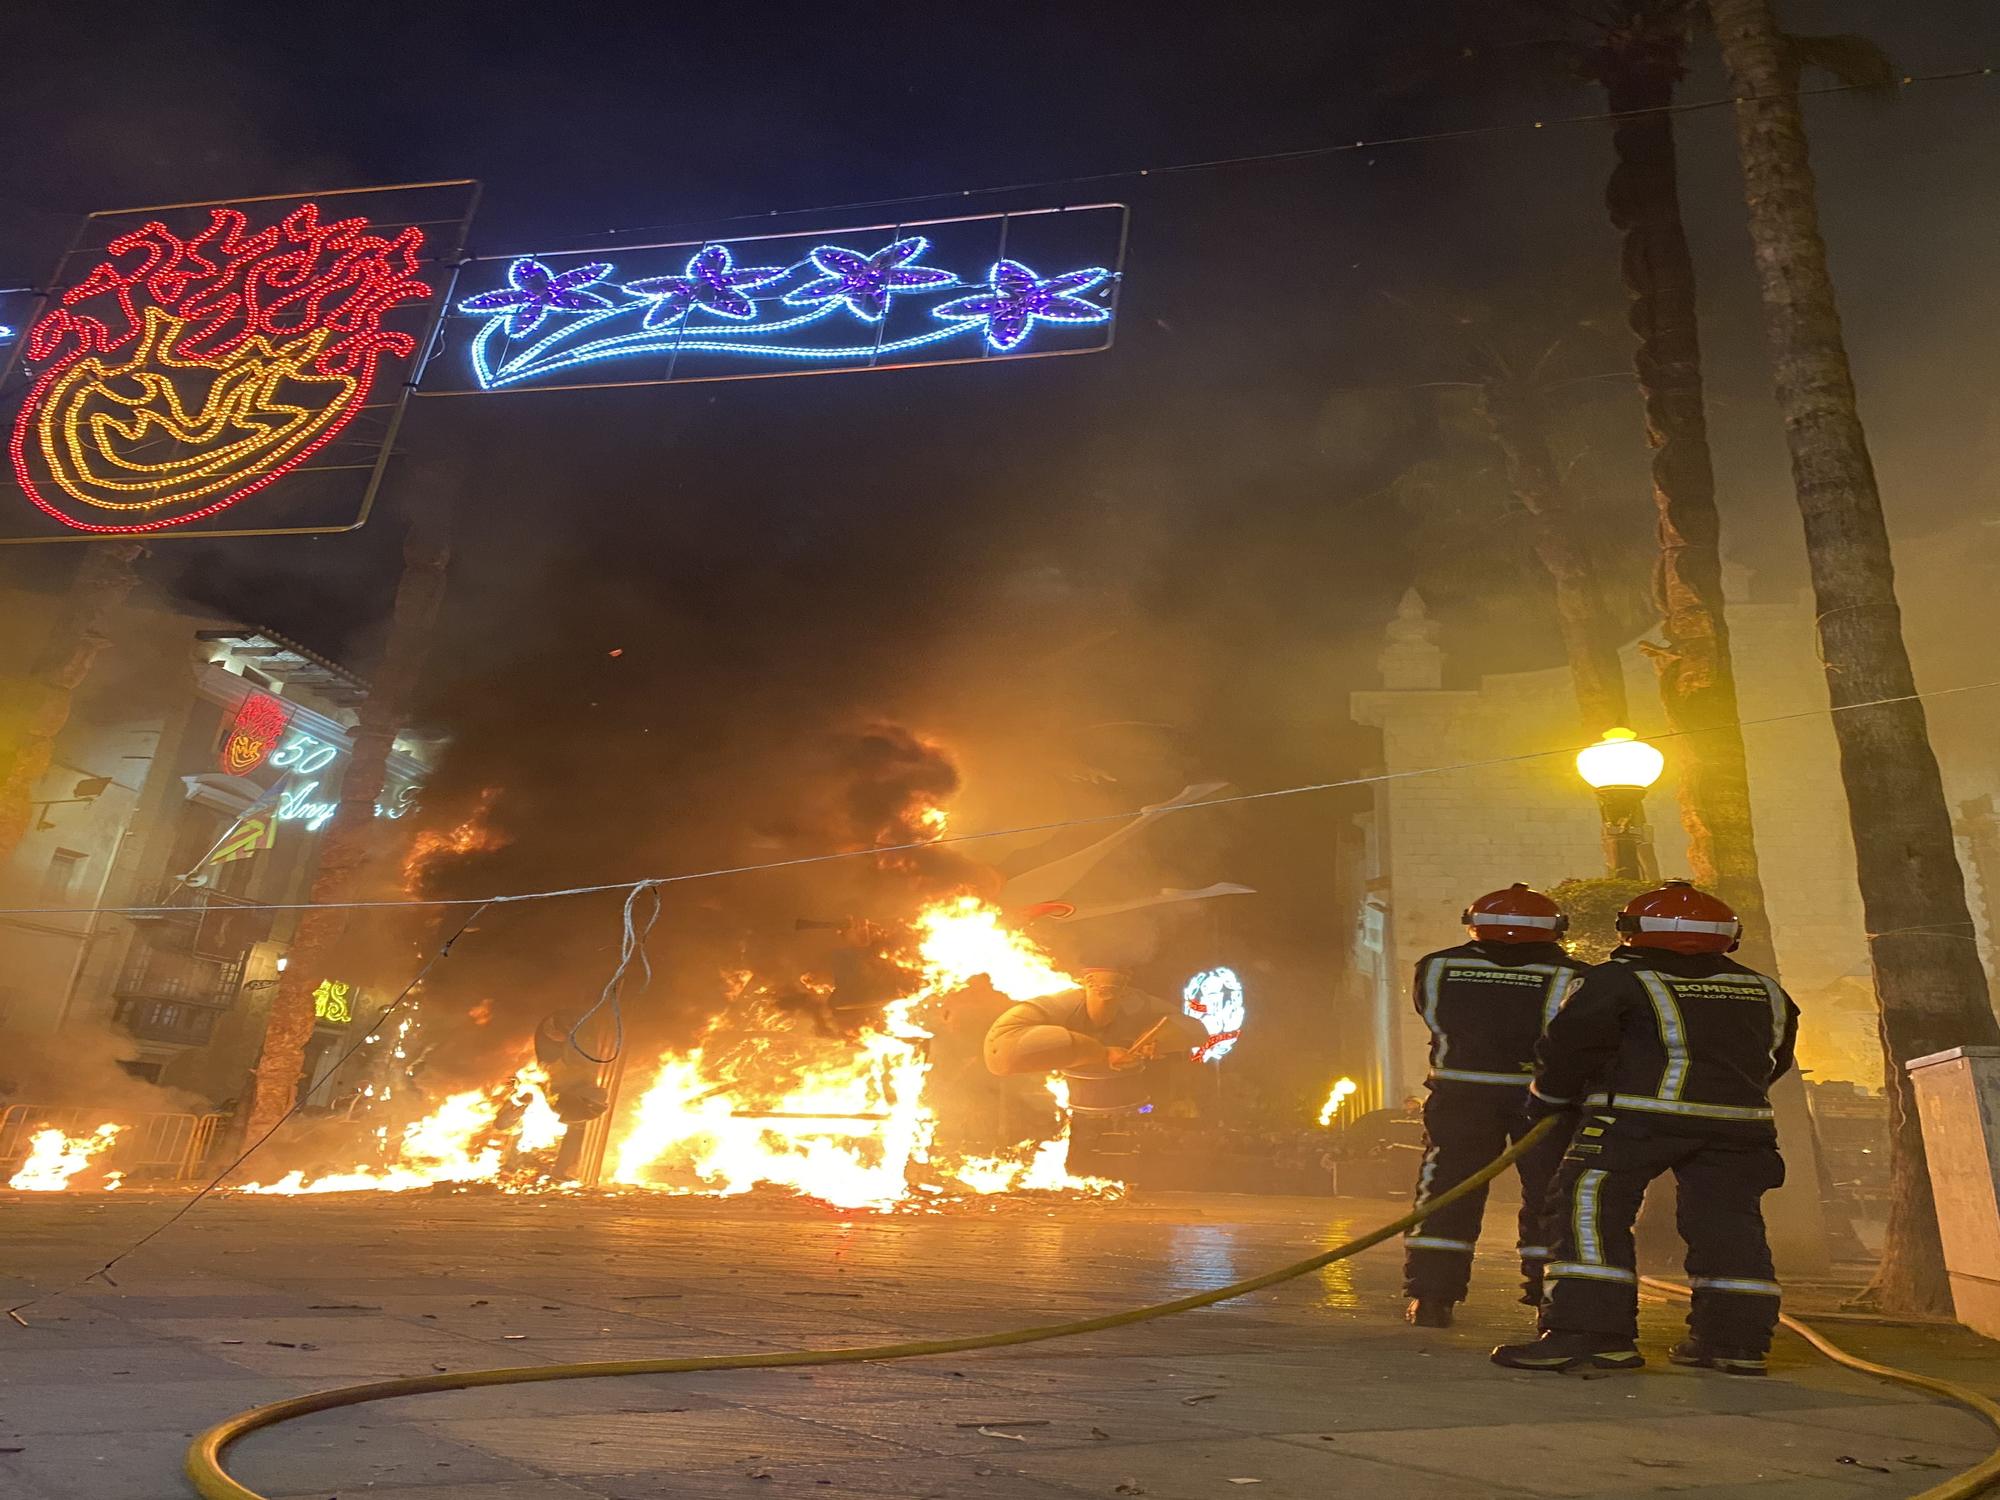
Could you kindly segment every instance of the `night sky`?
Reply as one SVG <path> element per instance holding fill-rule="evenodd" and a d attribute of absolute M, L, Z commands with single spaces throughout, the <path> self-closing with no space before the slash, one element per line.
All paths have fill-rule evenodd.
<path fill-rule="evenodd" d="M 810 815 L 856 729 L 890 721 L 942 742 L 963 775 L 962 830 L 1140 806 L 1200 777 L 1252 788 L 1359 773 L 1372 749 L 1346 718 L 1346 693 L 1369 684 L 1381 624 L 1420 565 L 1389 487 L 1435 440 L 1432 404 L 1412 394 L 1459 378 L 1462 356 L 1410 306 L 1446 296 L 1565 329 L 1587 323 L 1576 457 L 1591 525 L 1610 552 L 1647 546 L 1649 505 L 1612 235 L 1601 210 L 1608 132 L 1575 124 L 1260 165 L 978 196 L 979 210 L 1116 199 L 1134 210 L 1117 348 L 1102 356 L 896 373 L 414 403 L 374 522 L 351 537 L 161 544 L 148 576 L 210 609 L 279 629 L 367 671 L 377 646 L 420 463 L 456 473 L 457 556 L 422 716 L 455 740 L 429 815 L 449 822 L 489 785 L 511 846 L 450 873 L 449 889 L 487 891 L 679 871 L 813 849 L 840 830 Z M 1344 5 L 403 7 L 15 6 L 0 167 L 0 284 L 44 275 L 79 212 L 143 203 L 466 176 L 485 183 L 473 248 L 489 253 L 585 246 L 605 231 L 659 225 L 661 238 L 742 231 L 731 216 L 935 192 L 908 212 L 962 212 L 965 189 L 1595 111 L 1602 97 L 1562 75 L 1466 58 L 1441 5 Z M 1893 525 L 1909 536 L 1991 509 L 2000 417 L 1993 395 L 1996 87 L 1976 80 L 1811 105 L 1827 226 Z M 1727 110 L 1683 116 L 1684 190 L 1703 288 L 1712 413 L 1730 553 L 1786 587 L 1802 578 L 1801 548 L 1760 343 Z M 1164 842 L 1174 878 L 1246 880 L 1264 890 L 1233 930 L 1301 994 L 1331 987 L 1332 838 L 1358 800 L 1333 796 L 1218 816 Z M 1797 30 L 1867 30 L 1908 73 L 2000 60 L 2000 13 L 1977 0 L 1893 9 L 1854 2 L 1786 6 Z M 528 990 L 506 1013 L 529 1015 L 602 969 L 610 915 L 574 911 L 511 917 L 467 982 Z M 843 888 L 734 884 L 679 897 L 670 920 L 690 953 L 685 983 L 742 934 Z M 1508 640 L 1479 642 L 1488 668 L 1554 663 L 1545 613 Z M 67 548 L 0 555 L 5 579 L 51 584 L 72 561 Z M 1523 592 L 1517 536 L 1491 536 L 1495 587 Z M 1470 602 L 1437 598 L 1453 646 L 1470 646 Z M 1704 52 L 1683 97 L 1717 97 L 1719 69 Z M 772 227 L 840 226 L 853 214 L 780 218 Z M 535 951 L 532 983 L 502 968 Z"/>

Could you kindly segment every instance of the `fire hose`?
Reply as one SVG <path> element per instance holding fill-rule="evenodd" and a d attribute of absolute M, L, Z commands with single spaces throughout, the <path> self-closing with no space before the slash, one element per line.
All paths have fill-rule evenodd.
<path fill-rule="evenodd" d="M 337 1408 L 427 1393 L 564 1380 L 764 1368 L 807 1367 L 917 1358 L 1028 1344 L 1100 1332 L 1211 1306 L 1301 1277 L 1393 1238 L 1495 1179 L 1558 1125 L 1553 1117 L 1539 1123 L 1481 1170 L 1393 1221 L 1318 1254 L 1243 1281 L 1158 1304 L 1073 1322 L 953 1338 L 866 1347 L 497 1368 L 391 1379 L 330 1389 L 247 1409 L 199 1434 L 186 1452 L 185 1471 L 202 1500 L 270 1500 L 231 1477 L 222 1462 L 229 1447 L 253 1432 Z M 1964 1386 L 1860 1359 L 1842 1350 L 1788 1315 L 1780 1322 L 1831 1360 L 1861 1372 L 1923 1390 L 1970 1409 L 2000 1432 L 2000 1405 Z M 2000 1448 L 1983 1463 L 1924 1491 L 1912 1500 L 1969 1500 L 2000 1478 Z M 1687 1296 L 1686 1288 L 1644 1277 L 1645 1284 L 1672 1295 Z"/>

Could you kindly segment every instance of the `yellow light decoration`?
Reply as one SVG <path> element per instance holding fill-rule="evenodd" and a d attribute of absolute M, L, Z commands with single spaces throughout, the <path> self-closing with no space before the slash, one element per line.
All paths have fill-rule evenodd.
<path fill-rule="evenodd" d="M 1646 790 L 1656 782 L 1664 769 L 1665 758 L 1659 750 L 1627 728 L 1615 727 L 1605 731 L 1600 741 L 1579 752 L 1576 757 L 1576 768 L 1583 780 L 1593 788 Z"/>
<path fill-rule="evenodd" d="M 39 402 L 35 427 L 37 448 L 52 481 L 71 497 L 97 510 L 131 512 L 185 505 L 284 468 L 348 417 L 359 383 L 353 376 L 309 374 L 332 334 L 322 327 L 280 344 L 255 336 L 219 359 L 183 360 L 173 351 L 187 324 L 157 308 L 147 308 L 141 337 L 127 362 L 113 366 L 96 356 L 79 359 L 61 372 Z M 184 451 L 163 462 L 141 462 L 136 453 L 157 439 Z M 298 404 L 301 391 L 322 395 L 321 405 Z M 137 394 L 124 394 L 119 385 L 137 386 Z M 295 399 L 280 399 L 281 386 Z"/>
<path fill-rule="evenodd" d="M 333 1024 L 344 1024 L 352 1021 L 352 986 L 348 982 L 325 980 L 313 992 L 315 1017 Z"/>

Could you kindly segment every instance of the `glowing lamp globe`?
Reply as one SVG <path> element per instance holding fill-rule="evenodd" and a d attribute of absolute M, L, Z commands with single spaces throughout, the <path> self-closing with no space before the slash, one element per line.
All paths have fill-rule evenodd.
<path fill-rule="evenodd" d="M 1656 747 L 1637 737 L 1633 731 L 1621 727 L 1606 730 L 1599 742 L 1580 751 L 1576 757 L 1577 772 L 1587 784 L 1598 790 L 1618 789 L 1645 790 L 1657 781 L 1664 768 L 1664 756 Z"/>

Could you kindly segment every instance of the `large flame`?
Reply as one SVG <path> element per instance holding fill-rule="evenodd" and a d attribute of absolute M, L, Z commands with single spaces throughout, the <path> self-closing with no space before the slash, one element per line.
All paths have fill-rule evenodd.
<path fill-rule="evenodd" d="M 11 1189 L 22 1191 L 61 1191 L 99 1155 L 111 1145 L 125 1127 L 106 1122 L 87 1135 L 71 1136 L 56 1128 L 44 1128 L 31 1135 L 29 1153 L 23 1164 L 7 1181 Z M 113 1173 L 107 1180 L 107 1187 L 116 1187 L 119 1174 Z"/>
<path fill-rule="evenodd" d="M 1003 1155 L 940 1159 L 932 1151 L 938 1116 L 927 1094 L 932 1067 L 925 1007 L 983 977 L 999 995 L 1013 1002 L 1059 994 L 1078 987 L 1032 940 L 1008 927 L 997 908 L 973 895 L 961 895 L 929 904 L 909 926 L 909 948 L 896 956 L 910 975 L 908 991 L 856 1035 L 831 1040 L 800 1030 L 755 1030 L 763 1016 L 725 1018 L 695 1048 L 663 1054 L 653 1077 L 630 1097 L 610 1132 L 609 1179 L 620 1186 L 666 1193 L 732 1195 L 775 1186 L 840 1208 L 884 1210 L 954 1195 L 1036 1191 L 1115 1193 L 1119 1183 L 1070 1174 L 1068 1087 L 1059 1077 L 1048 1082 L 1059 1123 L 1050 1138 L 1025 1140 Z M 547 1099 L 547 1075 L 532 1062 L 493 1088 L 456 1092 L 399 1130 L 377 1125 L 375 1158 L 332 1173 L 300 1170 L 238 1190 L 279 1195 L 408 1190 L 433 1186 L 487 1184 L 512 1193 L 559 1189 L 554 1156 L 567 1131 Z M 750 992 L 737 975 L 738 1002 Z"/>
<path fill-rule="evenodd" d="M 702 1050 L 664 1056 L 656 1081 L 640 1098 L 617 1150 L 614 1181 L 683 1191 L 744 1192 L 763 1184 L 780 1185 L 840 1207 L 888 1208 L 909 1199 L 920 1183 L 936 1191 L 941 1180 L 981 1194 L 1025 1188 L 1105 1190 L 1115 1185 L 1069 1177 L 1063 1166 L 1068 1142 L 1067 1112 L 1060 1135 L 1047 1143 L 1024 1142 L 1021 1161 L 987 1158 L 957 1163 L 933 1162 L 930 1149 L 937 1119 L 924 1094 L 930 1070 L 927 1032 L 918 1020 L 925 1003 L 983 976 L 1003 997 L 1018 1001 L 1057 994 L 1077 987 L 1029 938 L 1006 927 L 998 910 L 974 895 L 962 895 L 926 906 L 914 923 L 920 978 L 912 992 L 888 1007 L 879 1026 L 866 1031 L 845 1055 L 806 1068 L 798 1081 L 771 1095 L 756 1087 L 756 1055 L 744 1064 L 740 1049 L 713 1061 Z"/>
<path fill-rule="evenodd" d="M 1056 968 L 1047 955 L 1029 939 L 1005 926 L 998 909 L 972 895 L 964 895 L 927 907 L 918 917 L 919 951 L 925 971 L 925 995 L 947 993 L 983 975 L 1001 995 L 1018 1002 L 1050 996 L 1078 988 L 1078 981 Z"/>

